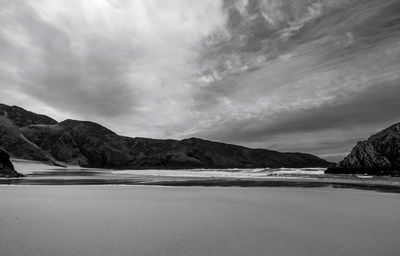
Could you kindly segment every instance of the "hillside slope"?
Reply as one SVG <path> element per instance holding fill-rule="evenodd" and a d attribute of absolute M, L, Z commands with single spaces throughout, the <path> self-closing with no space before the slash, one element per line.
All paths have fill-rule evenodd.
<path fill-rule="evenodd" d="M 289 167 L 296 168 L 307 167 L 328 167 L 330 163 L 313 155 L 300 153 L 284 153 L 263 149 L 252 149 L 244 147 L 194 138 L 179 140 L 161 140 L 120 136 L 112 131 L 96 123 L 87 121 L 68 120 L 58 123 L 50 118 L 17 108 L 19 112 L 30 115 L 6 115 L 0 116 L 0 144 L 14 157 L 45 161 L 54 163 L 58 161 L 88 167 L 124 169 L 170 168 L 174 169 L 189 168 L 230 168 Z"/>

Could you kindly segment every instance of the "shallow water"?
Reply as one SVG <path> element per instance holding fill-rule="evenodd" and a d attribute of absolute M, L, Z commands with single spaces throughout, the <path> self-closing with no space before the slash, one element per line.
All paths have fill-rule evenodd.
<path fill-rule="evenodd" d="M 0 184 L 7 185 L 11 184 L 18 185 L 149 185 L 184 186 L 229 186 L 252 187 L 326 187 L 351 188 L 373 190 L 387 192 L 400 192 L 400 178 L 386 177 L 378 177 L 358 175 L 332 175 L 324 174 L 324 168 L 281 168 L 277 169 L 267 168 L 245 169 L 193 169 L 171 170 L 125 170 L 97 169 L 83 168 L 75 166 L 70 166 L 66 168 L 52 166 L 39 162 L 17 159 L 13 159 L 15 169 L 26 176 L 22 178 L 10 179 L 0 178 Z"/>

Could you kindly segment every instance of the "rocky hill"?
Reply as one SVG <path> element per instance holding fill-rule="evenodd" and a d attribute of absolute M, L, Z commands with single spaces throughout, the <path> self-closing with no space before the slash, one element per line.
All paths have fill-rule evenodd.
<path fill-rule="evenodd" d="M 12 121 L 13 124 L 18 127 L 21 127 L 33 124 L 55 124 L 58 122 L 57 121 L 47 116 L 31 112 L 17 106 L 9 106 L 4 104 L 0 104 L 0 116 L 3 116 L 7 118 Z"/>
<path fill-rule="evenodd" d="M 194 138 L 179 140 L 161 140 L 120 136 L 112 131 L 96 123 L 86 121 L 68 120 L 59 123 L 47 120 L 45 124 L 32 123 L 18 128 L 13 121 L 3 117 L 0 123 L 0 130 L 4 131 L 0 136 L 0 144 L 15 157 L 44 160 L 55 163 L 59 161 L 86 167 L 109 168 L 123 169 L 128 168 L 134 169 L 143 168 L 170 168 L 174 169 L 187 168 L 245 168 L 268 167 L 292 167 L 296 168 L 307 167 L 328 167 L 330 163 L 313 155 L 300 153 L 284 153 L 263 149 L 252 149 L 244 147 Z"/>
<path fill-rule="evenodd" d="M 0 149 L 0 177 L 21 177 L 22 175 L 15 171 L 14 167 L 10 160 L 9 154 L 4 150 L 1 147 Z"/>
<path fill-rule="evenodd" d="M 20 128 L 14 125 L 12 121 L 7 118 L 0 116 L 0 147 L 2 147 L 12 154 L 12 156 L 18 158 L 34 160 L 45 161 L 51 162 L 52 160 L 51 156 L 29 140 L 24 137 L 20 131 Z"/>
<path fill-rule="evenodd" d="M 370 137 L 369 140 L 358 142 L 349 155 L 335 167 L 330 168 L 325 172 L 336 174 L 340 173 L 349 174 L 389 175 L 394 176 L 400 176 L 400 123 L 393 125 Z"/>

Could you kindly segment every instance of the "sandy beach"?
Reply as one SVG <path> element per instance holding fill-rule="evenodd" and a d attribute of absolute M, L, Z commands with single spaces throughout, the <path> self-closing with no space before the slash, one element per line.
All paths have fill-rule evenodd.
<path fill-rule="evenodd" d="M 400 194 L 348 189 L 320 188 L 253 188 L 124 186 L 79 186 L 50 186 L 36 185 L 12 186 L 2 185 L 0 189 L 0 254 L 10 256 L 39 255 L 43 256 L 96 255 L 199 255 L 334 255 L 398 255 L 400 248 L 398 241 L 400 234 Z"/>

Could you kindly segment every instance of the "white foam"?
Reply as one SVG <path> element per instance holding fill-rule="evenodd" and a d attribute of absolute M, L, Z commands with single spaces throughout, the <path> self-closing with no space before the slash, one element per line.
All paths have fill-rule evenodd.
<path fill-rule="evenodd" d="M 172 177 L 195 178 L 262 178 L 281 177 L 290 176 L 313 175 L 324 175 L 324 169 L 308 169 L 310 168 L 302 169 L 295 169 L 285 168 L 283 169 L 217 169 L 212 169 L 170 170 L 125 170 L 111 171 L 111 173 L 116 175 L 139 176 L 164 177 Z"/>
<path fill-rule="evenodd" d="M 75 170 L 78 168 L 90 171 L 99 171 L 106 175 L 120 176 L 122 178 L 142 177 L 179 178 L 220 178 L 218 179 L 231 178 L 244 179 L 249 178 L 253 179 L 276 178 L 285 178 L 319 176 L 324 174 L 324 168 L 278 168 L 280 169 L 264 168 L 240 169 L 239 168 L 221 169 L 185 169 L 175 170 L 157 169 L 135 170 L 120 170 L 83 168 L 76 166 L 68 166 L 67 168 L 50 165 L 43 162 L 18 159 L 12 159 L 15 169 L 19 172 L 25 175 L 33 174 L 38 172 L 42 173 L 47 172 Z"/>

